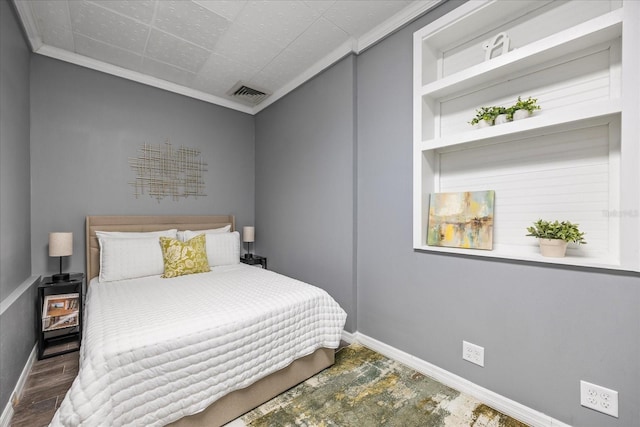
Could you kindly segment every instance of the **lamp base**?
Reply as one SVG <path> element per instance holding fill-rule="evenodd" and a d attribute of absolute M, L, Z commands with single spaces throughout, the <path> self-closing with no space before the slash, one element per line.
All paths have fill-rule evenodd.
<path fill-rule="evenodd" d="M 245 259 L 251 259 L 253 258 L 253 254 L 249 253 L 246 253 L 244 256 Z"/>
<path fill-rule="evenodd" d="M 52 282 L 65 282 L 70 280 L 70 274 L 68 273 L 61 273 L 57 274 L 53 274 L 51 277 Z"/>

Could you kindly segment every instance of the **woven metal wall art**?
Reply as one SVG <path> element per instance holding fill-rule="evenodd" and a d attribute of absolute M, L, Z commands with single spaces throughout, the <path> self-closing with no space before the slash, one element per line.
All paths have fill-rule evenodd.
<path fill-rule="evenodd" d="M 164 145 L 153 145 L 145 143 L 140 149 L 138 157 L 129 159 L 129 163 L 136 175 L 135 181 L 129 182 L 134 188 L 135 197 L 146 194 L 157 199 L 158 202 L 166 197 L 170 197 L 176 201 L 181 198 L 206 196 L 203 172 L 207 171 L 207 163 L 202 160 L 199 150 L 182 146 L 175 150 L 167 139 Z"/>

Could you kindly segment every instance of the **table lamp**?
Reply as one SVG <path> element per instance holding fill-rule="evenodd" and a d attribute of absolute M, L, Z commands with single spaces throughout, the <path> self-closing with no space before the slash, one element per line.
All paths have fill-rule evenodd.
<path fill-rule="evenodd" d="M 73 247 L 73 232 L 54 232 L 49 234 L 49 257 L 59 257 L 59 274 L 52 275 L 52 281 L 57 282 L 68 281 L 70 277 L 70 273 L 62 273 L 62 256 L 71 256 Z"/>
<path fill-rule="evenodd" d="M 252 226 L 247 226 L 243 227 L 243 242 L 247 243 L 248 247 L 247 254 L 245 254 L 245 258 L 253 258 L 253 256 L 250 251 L 250 247 L 251 243 L 255 241 L 255 228 Z"/>

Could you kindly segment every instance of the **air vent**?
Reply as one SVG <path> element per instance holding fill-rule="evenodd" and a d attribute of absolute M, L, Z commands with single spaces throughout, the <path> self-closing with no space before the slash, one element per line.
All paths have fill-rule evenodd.
<path fill-rule="evenodd" d="M 257 105 L 272 94 L 260 88 L 254 87 L 250 87 L 246 85 L 241 82 L 239 82 L 232 88 L 226 93 L 235 99 L 251 105 Z"/>

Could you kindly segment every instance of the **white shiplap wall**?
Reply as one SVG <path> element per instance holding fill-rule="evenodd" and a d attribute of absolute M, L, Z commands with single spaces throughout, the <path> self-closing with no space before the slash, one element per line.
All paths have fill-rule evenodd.
<path fill-rule="evenodd" d="M 495 190 L 496 196 L 494 223 L 494 242 L 498 245 L 502 244 L 535 247 L 536 240 L 526 236 L 526 227 L 530 225 L 533 218 L 570 220 L 578 223 L 587 234 L 589 243 L 579 251 L 595 256 L 603 255 L 611 251 L 608 238 L 609 222 L 613 219 L 605 213 L 610 209 L 609 186 L 613 175 L 618 169 L 610 167 L 610 150 L 617 150 L 617 144 L 610 141 L 610 125 L 601 125 L 594 127 L 586 128 L 441 154 L 439 160 L 439 192 L 450 192 Z"/>

